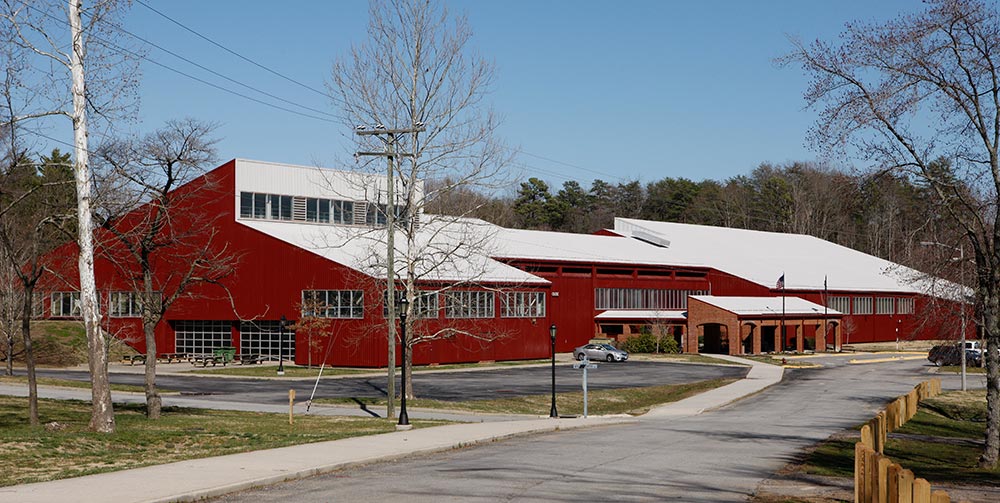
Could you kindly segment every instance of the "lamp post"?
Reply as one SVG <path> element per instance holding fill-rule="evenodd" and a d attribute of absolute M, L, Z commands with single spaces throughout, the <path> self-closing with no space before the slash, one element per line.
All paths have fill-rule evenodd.
<path fill-rule="evenodd" d="M 960 350 L 961 372 L 961 391 L 967 391 L 967 381 L 966 334 L 967 327 L 966 314 L 966 306 L 964 276 L 964 248 L 961 246 L 957 247 L 937 242 L 921 242 L 920 244 L 924 246 L 940 246 L 959 251 L 959 256 L 951 258 L 951 262 L 959 262 L 960 273 L 961 301 L 960 300 L 961 318 Z"/>
<path fill-rule="evenodd" d="M 409 424 L 406 406 L 406 376 L 407 346 L 406 325 L 408 301 L 405 292 L 397 303 L 400 308 L 399 314 L 400 322 L 401 347 L 402 357 L 400 401 L 400 411 L 398 420 L 397 429 L 409 429 Z"/>
<path fill-rule="evenodd" d="M 287 320 L 283 314 L 279 321 L 279 365 L 277 371 L 277 376 L 282 376 L 285 374 L 283 364 L 283 353 L 284 331 Z"/>
<path fill-rule="evenodd" d="M 558 414 L 556 405 L 555 384 L 555 362 L 556 340 L 557 328 L 555 324 L 552 324 L 549 329 L 551 344 L 551 401 L 550 418 L 558 418 Z"/>

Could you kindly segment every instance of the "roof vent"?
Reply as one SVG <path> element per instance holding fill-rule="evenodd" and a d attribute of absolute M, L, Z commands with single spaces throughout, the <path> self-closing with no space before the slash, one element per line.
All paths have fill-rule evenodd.
<path fill-rule="evenodd" d="M 638 230 L 634 230 L 631 234 L 632 237 L 636 239 L 661 248 L 669 248 L 671 243 L 670 241 L 657 235 L 643 231 Z"/>

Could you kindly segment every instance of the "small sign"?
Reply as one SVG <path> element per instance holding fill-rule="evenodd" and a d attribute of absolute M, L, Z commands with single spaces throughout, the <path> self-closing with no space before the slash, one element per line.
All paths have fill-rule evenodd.
<path fill-rule="evenodd" d="M 584 362 L 578 362 L 573 364 L 573 368 L 578 369 L 594 369 L 598 368 L 598 365 L 590 363 Z"/>

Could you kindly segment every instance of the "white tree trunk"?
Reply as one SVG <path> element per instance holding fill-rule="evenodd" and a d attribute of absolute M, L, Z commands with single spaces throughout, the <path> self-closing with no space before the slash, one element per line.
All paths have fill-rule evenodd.
<path fill-rule="evenodd" d="M 87 336 L 88 350 L 92 389 L 92 412 L 89 428 L 95 431 L 109 433 L 116 431 L 110 391 L 107 366 L 107 348 L 100 325 L 99 303 L 94 272 L 94 256 L 91 202 L 91 190 L 92 180 L 89 163 L 84 66 L 84 51 L 81 20 L 82 0 L 69 0 L 69 17 L 72 41 L 71 59 L 74 147 L 74 171 L 77 195 L 79 256 L 78 260 L 81 308 Z"/>

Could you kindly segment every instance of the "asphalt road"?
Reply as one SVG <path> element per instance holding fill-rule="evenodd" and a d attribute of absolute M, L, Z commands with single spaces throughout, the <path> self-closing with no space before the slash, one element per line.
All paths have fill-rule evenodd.
<path fill-rule="evenodd" d="M 414 372 L 415 391 L 419 397 L 443 400 L 469 400 L 549 393 L 551 384 L 550 367 L 507 367 L 502 369 L 470 372 Z M 308 397 L 314 384 L 314 380 L 290 379 L 254 379 L 220 378 L 203 375 L 159 375 L 156 382 L 160 387 L 181 392 L 186 395 L 230 401 L 260 403 L 287 403 L 288 389 L 295 389 L 298 397 Z M 686 383 L 715 378 L 743 378 L 749 369 L 742 367 L 632 361 L 625 363 L 599 363 L 599 368 L 588 372 L 588 389 L 605 389 Z M 385 397 L 385 377 L 358 377 L 321 380 L 315 397 Z M 557 392 L 580 391 L 582 383 L 581 371 L 564 364 L 556 367 Z M 87 380 L 90 374 L 78 371 L 42 370 L 40 376 Z M 112 373 L 111 383 L 143 385 L 143 374 Z"/>
<path fill-rule="evenodd" d="M 788 370 L 783 383 L 717 410 L 685 418 L 647 418 L 635 424 L 555 433 L 515 439 L 466 449 L 372 465 L 232 495 L 218 501 L 261 502 L 393 501 L 422 502 L 459 501 L 746 501 L 760 482 L 789 462 L 803 449 L 841 430 L 867 420 L 886 403 L 928 377 L 924 360 L 846 366 L 846 357 L 825 360 L 826 369 Z"/>

